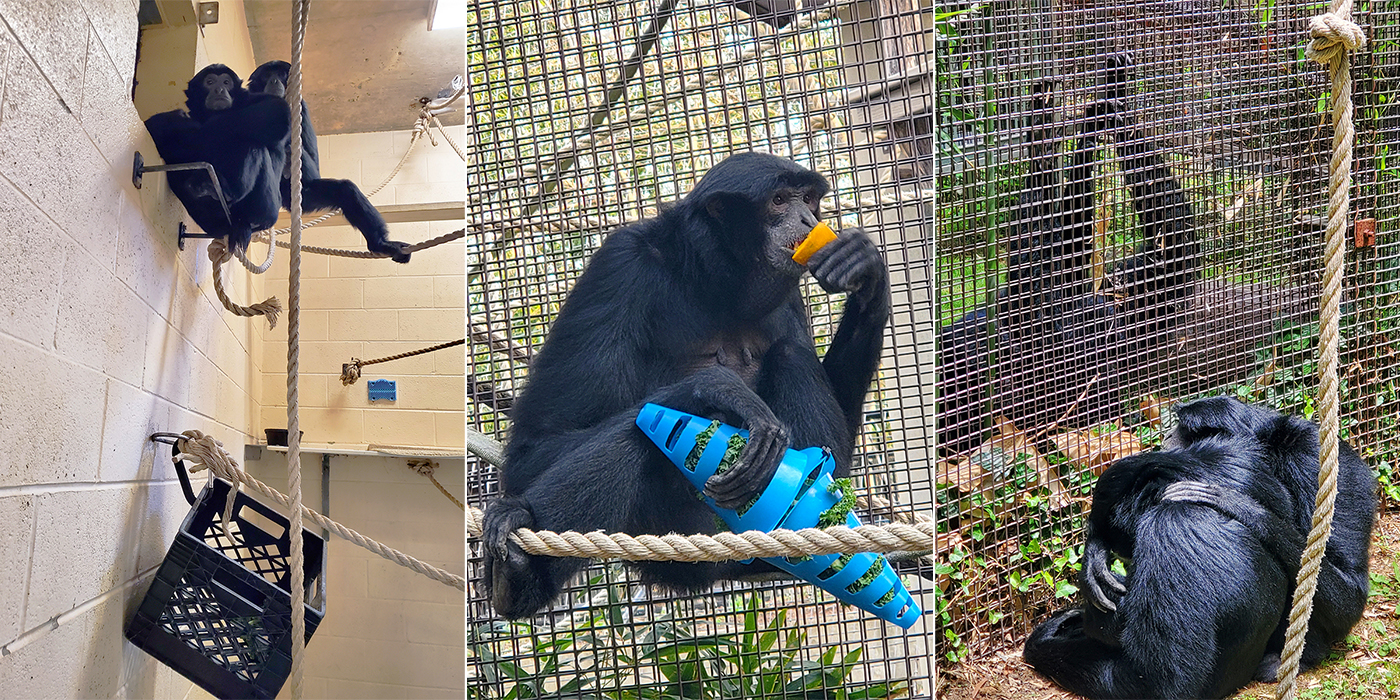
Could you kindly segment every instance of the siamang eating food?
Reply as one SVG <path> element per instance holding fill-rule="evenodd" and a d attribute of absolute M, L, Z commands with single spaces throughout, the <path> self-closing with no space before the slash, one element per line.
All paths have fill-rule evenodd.
<path fill-rule="evenodd" d="M 817 223 L 818 204 L 829 188 L 824 177 L 783 158 L 759 153 L 739 153 L 712 167 L 686 197 L 651 219 L 619 228 L 606 239 L 570 292 L 531 368 L 528 381 L 511 410 L 513 425 L 502 475 L 503 497 L 487 506 L 484 525 L 485 568 L 483 583 L 498 614 L 512 619 L 527 616 L 550 604 L 584 560 L 530 556 L 508 538 L 518 528 L 651 534 L 715 532 L 715 517 L 680 473 L 633 423 L 642 404 L 650 402 L 737 425 L 750 431 L 750 441 L 730 470 L 711 479 L 704 490 L 724 507 L 738 507 L 767 486 L 786 447 L 824 446 L 833 452 L 836 476 L 848 475 L 864 400 L 880 358 L 883 332 L 890 311 L 888 273 L 874 241 L 859 228 L 847 228 L 802 266 L 792 260 L 793 249 Z M 686 591 L 702 590 L 719 578 L 736 578 L 767 564 L 639 562 L 633 564 L 647 581 Z M 826 354 L 818 358 L 799 281 L 807 270 L 827 293 L 846 293 L 844 312 Z"/>
<path fill-rule="evenodd" d="M 291 112 L 285 100 L 286 62 L 274 61 L 259 67 L 250 78 L 247 90 L 238 75 L 222 63 L 209 65 L 191 79 L 185 91 L 187 111 L 178 109 L 153 115 L 144 122 L 165 163 L 207 162 L 213 166 L 230 213 L 226 217 L 207 175 L 201 171 L 173 171 L 166 174 L 171 187 L 197 225 L 206 232 L 227 237 L 231 249 L 245 250 L 254 233 L 274 227 L 280 209 L 290 204 L 290 178 Z M 387 254 L 399 263 L 409 261 L 406 244 L 388 240 L 387 225 L 362 192 L 348 180 L 320 179 L 315 138 L 303 101 L 303 207 L 306 212 L 340 207 L 349 223 L 363 233 L 370 251 Z"/>
<path fill-rule="evenodd" d="M 394 262 L 407 263 L 411 257 L 406 243 L 389 240 L 388 228 L 383 218 L 357 185 L 350 180 L 322 178 L 320 174 L 317 141 L 306 103 L 303 99 L 300 106 L 302 117 L 302 207 L 305 212 L 339 209 L 348 223 L 362 234 L 369 251 L 389 255 Z M 286 87 L 290 72 L 290 64 L 276 59 L 260 65 L 248 78 L 248 91 L 253 94 L 266 94 L 285 99 Z M 282 207 L 290 209 L 292 201 L 291 194 L 290 149 L 289 143 L 285 168 L 280 183 L 280 199 Z"/>
<path fill-rule="evenodd" d="M 167 164 L 205 162 L 213 166 L 230 213 L 226 216 L 204 171 L 172 171 L 167 173 L 169 185 L 193 219 L 206 233 L 226 236 L 231 249 L 245 250 L 253 233 L 274 226 L 281 206 L 278 188 L 287 157 L 291 123 L 290 109 L 284 99 L 269 95 L 249 95 L 237 74 L 223 64 L 211 64 L 197 73 L 185 88 L 187 112 L 178 109 L 153 115 L 144 121 L 161 157 Z"/>
<path fill-rule="evenodd" d="M 1286 632 L 1288 608 L 1304 542 L 1310 528 L 1319 468 L 1318 428 L 1312 423 L 1226 397 L 1213 397 L 1178 407 L 1179 424 L 1162 451 L 1122 459 L 1104 473 L 1094 491 L 1082 579 L 1087 604 L 1061 612 L 1035 630 L 1025 648 L 1026 660 L 1065 688 L 1092 697 L 1222 697 L 1252 678 L 1274 681 Z M 1325 551 L 1301 661 L 1302 669 L 1314 667 L 1361 617 L 1369 589 L 1369 545 L 1376 503 L 1374 474 L 1352 448 L 1342 442 L 1332 532 Z M 1109 570 L 1113 554 L 1131 562 L 1126 580 Z"/>

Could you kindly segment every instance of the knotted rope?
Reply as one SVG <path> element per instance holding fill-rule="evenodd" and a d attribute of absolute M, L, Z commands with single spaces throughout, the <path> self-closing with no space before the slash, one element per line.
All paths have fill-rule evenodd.
<path fill-rule="evenodd" d="M 405 358 L 465 344 L 465 338 L 421 349 L 406 352 L 382 358 L 370 360 L 362 360 L 352 357 L 351 362 L 344 365 L 341 377 L 342 384 L 348 386 L 353 384 L 361 377 L 361 367 Z"/>
<path fill-rule="evenodd" d="M 1334 131 L 1330 167 L 1328 216 L 1324 246 L 1324 272 L 1320 311 L 1319 407 L 1322 412 L 1319 485 L 1312 522 L 1297 581 L 1280 668 L 1279 699 L 1290 700 L 1296 696 L 1296 679 L 1322 558 L 1330 534 L 1336 488 L 1339 442 L 1338 397 L 1338 356 L 1340 301 L 1345 259 L 1343 230 L 1347 224 L 1354 134 L 1350 53 L 1366 45 L 1363 30 L 1350 21 L 1352 0 L 1333 0 L 1328 13 L 1314 19 L 1309 26 L 1312 40 L 1305 53 L 1312 60 L 1328 66 L 1331 71 Z"/>
<path fill-rule="evenodd" d="M 241 306 L 231 301 L 225 290 L 222 275 L 223 264 L 231 257 L 226 244 L 220 237 L 211 240 L 207 249 L 207 253 L 213 265 L 213 279 L 216 295 L 226 310 L 239 316 L 246 317 L 261 315 L 267 317 L 269 328 L 275 328 L 279 316 L 283 310 L 280 302 L 275 296 L 249 306 Z"/>
<path fill-rule="evenodd" d="M 291 498 L 255 478 L 239 467 L 216 439 L 197 430 L 183 431 L 176 459 L 188 462 L 191 474 L 207 468 L 215 476 L 231 483 L 230 495 L 236 492 L 241 484 L 252 488 L 284 508 L 291 509 Z M 300 510 L 302 518 L 346 540 L 364 548 L 390 561 L 459 590 L 465 590 L 465 579 L 379 543 L 315 511 L 303 506 Z M 226 506 L 225 523 L 231 517 Z"/>

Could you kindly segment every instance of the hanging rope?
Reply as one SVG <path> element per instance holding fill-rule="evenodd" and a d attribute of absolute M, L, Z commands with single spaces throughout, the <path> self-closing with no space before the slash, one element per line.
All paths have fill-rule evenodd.
<path fill-rule="evenodd" d="M 179 453 L 173 458 L 188 462 L 191 474 L 207 468 L 213 476 L 232 483 L 231 493 L 237 491 L 240 484 L 250 487 L 291 512 L 291 498 L 253 477 L 239 467 L 216 439 L 197 430 L 183 431 L 179 446 Z M 300 510 L 303 519 L 396 564 L 403 566 L 434 580 L 464 591 L 465 579 L 379 543 L 315 511 L 303 506 Z"/>
<path fill-rule="evenodd" d="M 411 459 L 407 461 L 407 466 L 422 475 L 427 477 L 437 489 L 455 505 L 461 510 L 465 510 L 465 505 L 445 488 L 435 477 L 435 473 L 439 466 L 439 464 L 429 459 Z"/>
<path fill-rule="evenodd" d="M 269 323 L 269 328 L 275 328 L 279 316 L 283 310 L 280 302 L 275 296 L 246 307 L 238 305 L 231 301 L 225 290 L 222 275 L 223 264 L 231 257 L 223 238 L 212 239 L 207 249 L 207 253 L 213 265 L 213 279 L 216 295 L 226 310 L 239 316 L 248 317 L 259 315 L 265 316 Z"/>
<path fill-rule="evenodd" d="M 1330 170 L 1328 216 L 1324 247 L 1324 272 L 1320 314 L 1319 408 L 1322 412 L 1319 485 L 1312 522 L 1297 581 L 1279 673 L 1278 698 L 1292 700 L 1296 695 L 1296 678 L 1320 568 L 1332 522 L 1339 448 L 1338 391 L 1338 357 L 1340 302 L 1344 264 L 1344 230 L 1347 224 L 1354 134 L 1350 53 L 1365 46 L 1365 36 L 1360 27 L 1350 21 L 1352 0 L 1333 0 L 1328 13 L 1314 19 L 1310 26 L 1312 41 L 1307 50 L 1308 58 L 1329 67 L 1331 73 L 1334 135 Z"/>
<path fill-rule="evenodd" d="M 299 304 L 301 261 L 302 205 L 302 169 L 303 129 L 301 104 L 302 76 L 301 61 L 310 0 L 294 0 L 294 26 L 287 97 L 292 116 L 291 167 L 291 226 L 290 237 L 287 384 L 288 450 L 287 454 L 288 488 L 291 498 L 288 507 L 293 514 L 303 512 L 301 482 L 298 398 L 300 309 Z M 301 700 L 303 689 L 303 670 L 305 651 L 305 623 L 304 586 L 291 585 L 291 612 L 292 660 L 290 674 L 292 700 Z M 302 527 L 291 527 L 289 567 L 294 581 L 299 581 L 304 567 L 304 548 Z"/>
<path fill-rule="evenodd" d="M 303 245 L 302 252 L 342 257 L 367 259 L 388 258 L 389 254 L 374 252 L 366 250 L 347 250 Z M 465 228 L 457 230 L 419 243 L 407 246 L 404 252 L 413 253 L 465 237 Z M 289 248 L 289 243 L 279 241 L 275 244 L 280 247 Z"/>
<path fill-rule="evenodd" d="M 352 357 L 351 362 L 343 365 L 341 378 L 342 384 L 348 386 L 353 384 L 360 378 L 362 367 L 428 353 L 465 344 L 465 338 L 429 347 L 373 360 L 362 360 Z"/>

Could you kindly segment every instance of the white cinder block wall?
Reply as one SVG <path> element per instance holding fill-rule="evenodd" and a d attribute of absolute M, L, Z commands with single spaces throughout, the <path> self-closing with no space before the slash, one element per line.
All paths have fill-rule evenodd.
<path fill-rule="evenodd" d="M 340 384 L 341 366 L 352 358 L 377 359 L 464 337 L 464 243 L 462 239 L 415 253 L 407 265 L 384 259 L 360 259 L 304 253 L 301 265 L 301 321 L 298 402 L 305 443 L 362 449 L 368 444 L 461 448 L 464 443 L 464 348 L 460 346 L 365 367 L 362 378 L 350 387 Z M 376 206 L 462 201 L 466 175 L 462 161 L 439 134 L 436 148 L 424 136 L 410 151 L 411 131 L 401 131 L 318 136 L 322 177 L 352 179 L 367 193 L 378 187 L 408 153 L 404 168 L 371 200 Z M 261 415 L 254 432 L 286 425 L 286 323 L 271 330 L 258 323 Z M 351 250 L 365 250 L 364 238 L 350 226 L 319 225 L 303 231 L 303 244 Z M 390 223 L 391 238 L 413 244 L 461 229 L 463 221 Z M 279 250 L 271 270 L 255 281 L 257 300 L 273 295 L 287 301 L 288 251 Z M 388 379 L 396 381 L 398 397 L 393 403 L 368 401 L 367 380 Z M 447 128 L 459 145 L 466 135 L 463 125 Z M 261 262 L 266 247 L 255 245 L 251 257 Z M 413 114 L 405 109 L 406 126 L 411 126 Z M 316 119 L 316 105 L 310 105 L 312 120 Z"/>
<path fill-rule="evenodd" d="M 360 381 L 348 387 L 340 383 L 341 365 L 352 358 L 375 359 L 464 337 L 464 248 L 461 240 L 415 253 L 408 264 L 303 253 L 298 413 L 307 448 L 360 451 L 370 444 L 457 449 L 463 446 L 464 354 L 461 346 L 366 367 Z M 307 698 L 461 698 L 465 691 L 464 594 L 337 538 L 328 547 L 326 616 L 308 648 L 304 691 Z M 464 513 L 409 467 L 406 457 L 330 456 L 330 517 L 370 538 L 460 576 L 465 571 Z M 352 179 L 368 194 L 409 154 L 403 169 L 371 200 L 376 206 L 461 201 L 465 186 L 463 162 L 439 134 L 436 148 L 424 137 L 409 151 L 410 131 L 317 136 L 323 177 Z M 286 327 L 282 322 L 273 330 L 255 323 L 261 414 L 253 432 L 286 425 Z M 320 225 L 303 231 L 303 244 L 363 251 L 363 237 L 351 227 Z M 391 238 L 413 244 L 463 227 L 460 221 L 390 223 Z M 273 294 L 286 301 L 288 257 L 280 248 L 272 268 L 255 282 L 257 300 Z M 245 467 L 268 484 L 286 484 L 286 463 L 284 454 L 264 450 Z M 307 506 L 321 509 L 321 453 L 303 452 L 300 462 Z M 435 457 L 438 481 L 460 499 L 464 492 L 464 459 Z M 396 380 L 398 397 L 394 403 L 368 401 L 366 382 L 377 377 Z M 464 126 L 448 127 L 451 138 L 462 144 Z M 255 245 L 252 257 L 261 261 L 265 247 Z"/>
<path fill-rule="evenodd" d="M 230 445 L 241 445 L 253 415 L 250 321 L 229 316 L 213 298 L 208 261 L 201 250 L 176 251 L 175 230 L 183 212 L 159 176 L 148 176 L 140 192 L 131 183 L 132 152 L 140 149 L 151 163 L 156 154 L 130 98 L 137 47 L 137 0 L 0 0 L 0 251 L 0 371 L 8 387 L 0 411 L 0 695 L 7 698 L 186 697 L 192 685 L 123 640 L 122 628 L 188 509 L 173 476 L 168 449 L 145 441 L 150 432 L 200 428 Z M 247 274 L 233 274 L 230 294 L 246 299 L 250 293 Z"/>
<path fill-rule="evenodd" d="M 160 175 L 148 175 L 139 192 L 130 183 L 132 151 L 159 160 L 130 98 L 137 47 L 137 0 L 0 0 L 0 294 L 0 367 L 9 389 L 0 404 L 0 698 L 175 698 L 204 696 L 177 674 L 125 642 L 121 631 L 188 509 L 168 462 L 169 449 L 145 441 L 150 432 L 196 428 L 215 435 L 241 460 L 241 446 L 283 420 L 284 330 L 267 333 L 265 321 L 227 315 L 215 299 L 203 244 L 177 251 L 174 231 L 185 214 Z M 462 349 L 380 366 L 365 376 L 399 379 L 400 402 L 390 407 L 370 407 L 362 383 L 344 391 L 333 379 L 349 355 L 371 358 L 462 336 L 462 249 L 459 243 L 417 254 L 411 265 L 308 257 L 309 296 L 304 301 L 303 424 L 310 440 L 451 447 L 462 445 Z M 462 595 L 337 541 L 330 546 L 330 610 L 309 654 L 310 688 L 333 697 L 461 697 Z M 373 537 L 453 571 L 463 571 L 462 514 L 399 458 L 334 458 L 333 514 Z M 408 146 L 406 133 L 322 137 L 324 171 L 374 187 Z M 414 160 L 376 202 L 461 200 L 462 168 L 450 149 L 421 144 Z M 285 253 L 281 275 L 254 279 L 236 267 L 226 269 L 230 296 L 246 304 L 285 289 Z M 205 45 L 239 23 L 232 21 L 201 30 L 190 70 L 213 59 L 249 71 L 229 44 Z M 394 225 L 395 236 L 411 243 L 461 226 L 451 223 Z M 353 230 L 308 232 L 308 243 L 363 247 Z M 445 460 L 437 475 L 447 488 L 462 492 L 461 460 Z M 308 504 L 319 504 L 319 458 L 307 455 Z M 225 2 L 226 19 L 241 20 L 241 4 Z"/>

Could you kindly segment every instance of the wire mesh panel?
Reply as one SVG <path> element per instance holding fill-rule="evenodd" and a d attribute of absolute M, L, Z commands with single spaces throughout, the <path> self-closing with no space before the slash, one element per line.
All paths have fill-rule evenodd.
<path fill-rule="evenodd" d="M 594 2 L 475 2 L 469 12 L 468 274 L 470 427 L 504 441 L 510 433 L 510 406 L 568 291 L 609 232 L 625 223 L 647 218 L 686 194 L 706 171 L 732 153 L 754 150 L 784 156 L 824 175 L 833 186 L 820 214 L 836 227 L 863 226 L 877 242 L 890 270 L 892 307 L 879 374 L 867 400 L 852 474 L 856 490 L 877 506 L 860 511 L 865 523 L 927 516 L 932 512 L 933 236 L 932 4 L 915 0 L 798 3 Z M 496 618 L 480 585 L 468 587 L 468 697 L 930 697 L 932 692 L 932 628 L 920 624 L 902 631 L 789 577 L 765 582 L 723 582 L 707 593 L 686 597 L 648 587 L 616 562 L 589 566 L 547 613 L 511 623 Z M 803 288 L 819 353 L 830 343 L 842 310 L 842 295 L 828 295 L 808 281 Z M 497 467 L 468 460 L 468 504 L 481 508 L 501 492 Z M 932 563 L 918 558 L 900 564 L 905 585 L 931 607 Z M 479 580 L 483 567 L 480 541 L 469 541 L 468 577 Z"/>
<path fill-rule="evenodd" d="M 1094 481 L 1115 459 L 1157 446 L 1173 419 L 1171 405 L 1206 395 L 1226 394 L 1312 419 L 1316 393 L 1317 303 L 1331 141 L 1328 75 L 1303 57 L 1307 20 L 1326 11 L 1326 3 L 997 0 L 941 6 L 936 26 L 938 408 L 939 658 L 952 662 L 1022 645 L 1032 625 L 1075 600 L 1085 518 Z M 1378 221 L 1376 238 L 1349 246 L 1344 326 L 1343 434 L 1389 481 L 1394 441 L 1393 247 L 1384 232 L 1395 216 L 1395 170 L 1387 158 L 1395 140 L 1396 10 L 1358 3 L 1357 22 L 1373 31 L 1373 42 L 1358 60 L 1358 157 L 1353 217 Z"/>

